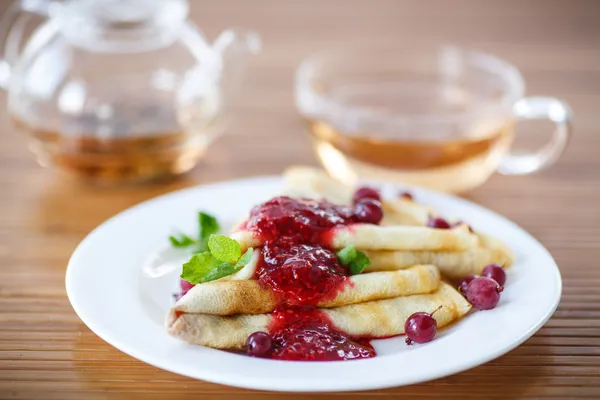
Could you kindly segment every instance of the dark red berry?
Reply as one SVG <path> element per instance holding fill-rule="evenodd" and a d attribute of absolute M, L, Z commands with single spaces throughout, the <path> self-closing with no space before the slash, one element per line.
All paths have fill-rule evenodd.
<path fill-rule="evenodd" d="M 480 276 L 472 280 L 467 286 L 465 295 L 467 299 L 476 309 L 483 310 L 487 310 L 495 308 L 500 298 L 500 292 L 504 289 L 496 281 L 490 278 Z"/>
<path fill-rule="evenodd" d="M 383 217 L 383 212 L 381 203 L 377 200 L 367 198 L 359 201 L 355 206 L 354 214 L 360 222 L 365 223 L 377 224 L 380 223 Z"/>
<path fill-rule="evenodd" d="M 499 285 L 503 286 L 506 281 L 506 274 L 504 270 L 500 265 L 496 264 L 489 264 L 483 269 L 482 276 L 490 278 L 496 281 Z"/>
<path fill-rule="evenodd" d="M 413 195 L 409 192 L 401 192 L 398 196 L 404 199 L 413 201 L 414 199 Z"/>
<path fill-rule="evenodd" d="M 441 229 L 450 229 L 451 225 L 444 219 L 440 217 L 435 217 L 437 218 L 430 218 L 428 221 L 427 226 L 432 228 Z"/>
<path fill-rule="evenodd" d="M 463 278 L 460 282 L 458 287 L 461 293 L 463 293 L 463 295 L 466 293 L 467 287 L 470 282 L 478 276 L 474 274 L 472 274 Z"/>
<path fill-rule="evenodd" d="M 407 320 L 405 324 L 405 332 L 407 336 L 406 341 L 407 344 L 412 344 L 412 342 L 419 343 L 425 343 L 431 341 L 435 336 L 437 329 L 437 324 L 435 319 L 429 314 L 425 312 L 418 312 L 411 315 Z"/>
<path fill-rule="evenodd" d="M 188 291 L 192 289 L 195 285 L 190 283 L 187 281 L 183 279 L 180 279 L 180 286 L 181 292 L 180 297 L 184 296 Z"/>
<path fill-rule="evenodd" d="M 354 204 L 356 204 L 360 201 L 366 199 L 371 199 L 379 201 L 381 201 L 381 196 L 379 191 L 373 188 L 369 187 L 361 187 L 355 191 L 353 200 Z"/>
<path fill-rule="evenodd" d="M 271 338 L 267 333 L 263 332 L 255 332 L 248 336 L 247 343 L 247 354 L 252 357 L 259 357 L 263 358 L 267 357 L 271 354 L 272 350 L 272 342 Z"/>

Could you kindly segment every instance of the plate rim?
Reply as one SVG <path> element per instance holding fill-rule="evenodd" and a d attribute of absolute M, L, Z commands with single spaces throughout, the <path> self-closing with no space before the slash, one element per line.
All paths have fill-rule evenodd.
<path fill-rule="evenodd" d="M 414 185 L 386 183 L 393 187 L 419 191 L 439 198 L 443 201 L 457 201 L 463 205 L 487 213 L 529 236 L 552 263 L 554 272 L 555 294 L 553 303 L 547 305 L 543 316 L 533 325 L 508 346 L 499 348 L 469 362 L 451 366 L 445 369 L 437 369 L 435 373 L 425 374 L 415 378 L 399 382 L 390 380 L 383 382 L 377 380 L 370 382 L 357 384 L 351 383 L 343 385 L 317 385 L 313 387 L 307 387 L 301 383 L 296 385 L 287 383 L 280 385 L 275 382 L 265 386 L 264 381 L 256 382 L 250 381 L 234 382 L 221 375 L 202 373 L 202 377 L 178 368 L 173 364 L 163 365 L 153 355 L 139 352 L 104 330 L 84 311 L 73 293 L 75 264 L 93 240 L 98 232 L 114 223 L 127 214 L 134 213 L 142 208 L 203 189 L 214 190 L 234 184 L 253 183 L 280 184 L 282 175 L 266 175 L 221 181 L 197 185 L 169 192 L 137 203 L 115 214 L 90 231 L 78 245 L 70 257 L 65 274 L 65 285 L 68 299 L 76 314 L 90 330 L 104 341 L 122 352 L 141 361 L 167 371 L 192 378 L 229 386 L 259 390 L 294 392 L 333 392 L 373 390 L 410 385 L 437 379 L 465 371 L 493 360 L 513 350 L 532 336 L 552 317 L 560 302 L 562 295 L 562 279 L 559 267 L 549 251 L 532 235 L 514 222 L 496 212 L 464 198 Z M 291 362 L 269 360 L 268 362 L 287 363 Z M 339 364 L 340 362 L 330 362 L 329 364 Z M 293 362 L 303 364 L 307 364 L 302 362 Z"/>

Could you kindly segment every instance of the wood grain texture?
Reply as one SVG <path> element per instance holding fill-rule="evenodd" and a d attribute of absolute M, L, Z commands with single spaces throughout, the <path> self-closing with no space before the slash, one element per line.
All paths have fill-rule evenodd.
<path fill-rule="evenodd" d="M 107 399 L 111 398 L 184 399 L 212 398 L 277 399 L 281 394 L 236 389 L 184 378 L 139 362 L 103 342 L 82 324 L 69 305 L 64 288 L 64 270 L 72 250 L 89 231 L 110 216 L 145 199 L 180 188 L 213 181 L 279 172 L 290 163 L 315 164 L 302 124 L 293 107 L 292 72 L 301 59 L 324 46 L 386 39 L 415 43 L 437 40 L 463 43 L 499 55 L 520 66 L 527 80 L 529 94 L 552 94 L 570 102 L 576 114 L 575 135 L 563 159 L 551 170 L 529 177 L 495 177 L 467 197 L 515 221 L 539 239 L 556 258 L 564 278 L 564 294 L 558 310 L 548 324 L 522 346 L 492 362 L 457 375 L 418 385 L 372 392 L 310 396 L 317 398 L 388 398 L 449 399 L 600 398 L 600 211 L 600 0 L 457 0 L 449 1 L 335 0 L 280 1 L 272 0 L 194 0 L 193 17 L 210 37 L 227 26 L 249 26 L 263 32 L 264 53 L 254 61 L 246 94 L 238 110 L 238 119 L 225 136 L 214 144 L 204 161 L 186 177 L 168 184 L 101 191 L 78 184 L 55 171 L 39 168 L 26 148 L 25 140 L 14 133 L 4 112 L 0 114 L 0 368 L 0 398 L 23 399 Z M 537 136 L 536 126 L 523 130 L 523 135 Z M 305 398 L 300 393 L 285 398 Z M 0 110 L 6 109 L 3 97 Z"/>

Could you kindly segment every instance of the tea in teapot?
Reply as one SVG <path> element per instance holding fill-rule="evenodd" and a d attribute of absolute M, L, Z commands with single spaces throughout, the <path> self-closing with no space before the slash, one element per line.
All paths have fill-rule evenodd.
<path fill-rule="evenodd" d="M 18 2 L 3 19 L 12 23 L 5 40 L 5 51 L 0 67 L 0 84 L 7 89 L 9 112 L 16 128 L 28 135 L 31 148 L 42 165 L 56 164 L 93 182 L 109 184 L 153 180 L 183 173 L 191 169 L 203 155 L 211 142 L 223 131 L 229 116 L 231 100 L 240 84 L 248 55 L 258 51 L 261 42 L 254 32 L 227 30 L 210 46 L 197 27 L 188 19 L 189 5 L 187 0 L 70 0 L 63 2 Z M 24 28 L 33 13 L 46 17 L 46 21 L 36 29 L 24 45 L 21 53 L 17 54 Z"/>

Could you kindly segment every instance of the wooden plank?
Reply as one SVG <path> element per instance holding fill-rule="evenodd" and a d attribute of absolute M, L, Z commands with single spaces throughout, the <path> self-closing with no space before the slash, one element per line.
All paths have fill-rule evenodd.
<path fill-rule="evenodd" d="M 540 174 L 524 177 L 497 176 L 465 197 L 507 216 L 537 236 L 556 258 L 564 278 L 564 295 L 556 314 L 540 332 L 517 349 L 489 363 L 454 376 L 409 387 L 358 393 L 315 395 L 310 398 L 384 398 L 451 399 L 600 398 L 600 233 L 600 133 L 600 51 L 600 0 L 455 0 L 451 1 L 389 0 L 308 0 L 299 2 L 270 0 L 207 0 L 193 2 L 193 19 L 212 39 L 226 26 L 246 26 L 258 29 L 265 40 L 264 52 L 252 62 L 247 88 L 236 110 L 236 123 L 214 144 L 201 164 L 184 178 L 164 184 L 103 191 L 80 184 L 54 170 L 38 168 L 27 148 L 25 139 L 12 130 L 7 113 L 0 113 L 0 255 L 0 398 L 27 399 L 55 399 L 162 398 L 277 399 L 281 394 L 236 389 L 194 380 L 154 368 L 125 355 L 96 337 L 80 322 L 67 301 L 64 286 L 65 266 L 74 247 L 90 230 L 114 214 L 141 201 L 180 188 L 226 179 L 278 173 L 288 164 L 315 164 L 314 158 L 293 103 L 292 75 L 301 59 L 323 47 L 391 40 L 416 45 L 434 41 L 458 42 L 503 56 L 521 68 L 528 83 L 528 93 L 558 95 L 571 103 L 576 115 L 576 133 L 559 165 Z M 285 398 L 302 399 L 310 396 L 296 393 Z M 0 107 L 6 110 L 6 100 L 1 98 Z M 9 5 L 1 2 L 0 11 Z"/>

